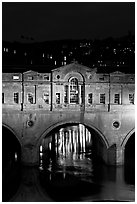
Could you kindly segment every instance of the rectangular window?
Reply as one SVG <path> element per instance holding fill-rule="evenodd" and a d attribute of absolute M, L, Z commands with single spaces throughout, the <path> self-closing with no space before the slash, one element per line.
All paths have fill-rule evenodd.
<path fill-rule="evenodd" d="M 32 104 L 34 103 L 33 100 L 33 95 L 30 93 L 28 93 L 28 102 Z"/>
<path fill-rule="evenodd" d="M 47 104 L 49 104 L 49 93 L 44 93 L 43 96 L 44 102 Z"/>
<path fill-rule="evenodd" d="M 114 97 L 114 103 L 116 104 L 120 104 L 120 94 L 115 94 Z"/>
<path fill-rule="evenodd" d="M 84 87 L 85 86 L 81 85 L 81 103 L 84 104 Z"/>
<path fill-rule="evenodd" d="M 100 102 L 101 104 L 105 104 L 105 94 L 100 94 Z"/>
<path fill-rule="evenodd" d="M 2 103 L 4 103 L 4 93 L 2 93 Z"/>
<path fill-rule="evenodd" d="M 134 104 L 134 94 L 129 94 L 129 100 L 130 104 Z"/>
<path fill-rule="evenodd" d="M 88 103 L 91 104 L 93 103 L 93 94 L 91 93 L 89 94 L 88 95 Z"/>
<path fill-rule="evenodd" d="M 28 76 L 28 80 L 33 80 L 33 76 Z"/>
<path fill-rule="evenodd" d="M 56 104 L 60 104 L 60 93 L 56 93 Z"/>
<path fill-rule="evenodd" d="M 14 103 L 17 103 L 18 105 L 19 101 L 19 93 L 17 92 L 15 93 L 14 94 Z"/>
<path fill-rule="evenodd" d="M 65 85 L 64 88 L 64 103 L 66 103 L 67 105 L 68 101 L 68 85 Z"/>
<path fill-rule="evenodd" d="M 49 81 L 49 76 L 48 75 L 44 75 L 44 80 Z"/>
<path fill-rule="evenodd" d="M 19 76 L 18 75 L 14 75 L 13 78 L 13 80 L 19 80 Z"/>

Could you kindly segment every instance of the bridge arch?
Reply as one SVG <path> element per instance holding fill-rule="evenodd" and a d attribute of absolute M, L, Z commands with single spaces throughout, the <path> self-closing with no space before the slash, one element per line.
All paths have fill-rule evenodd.
<path fill-rule="evenodd" d="M 56 123 L 49 127 L 44 131 L 40 137 L 38 142 L 37 143 L 37 147 L 39 147 L 43 138 L 47 136 L 49 133 L 55 129 L 64 125 L 75 124 L 82 124 L 95 131 L 100 137 L 106 148 L 107 149 L 109 148 L 109 144 L 106 138 L 100 130 L 99 130 L 94 126 L 86 122 L 82 123 L 78 121 L 70 121 L 72 120 L 68 121 Z"/>
<path fill-rule="evenodd" d="M 2 123 L 2 127 L 6 128 L 15 136 L 19 143 L 22 148 L 22 143 L 18 136 L 18 135 L 15 130 L 14 131 L 11 127 L 4 123 Z"/>
<path fill-rule="evenodd" d="M 123 140 L 121 144 L 121 146 L 124 150 L 126 143 L 127 145 L 127 143 L 129 139 L 135 132 L 135 128 L 134 128 L 129 132 L 128 133 L 124 139 Z"/>

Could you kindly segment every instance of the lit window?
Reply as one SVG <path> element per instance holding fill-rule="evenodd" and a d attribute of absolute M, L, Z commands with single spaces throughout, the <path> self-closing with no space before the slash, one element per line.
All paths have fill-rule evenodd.
<path fill-rule="evenodd" d="M 100 102 L 101 104 L 105 104 L 105 94 L 100 94 Z"/>
<path fill-rule="evenodd" d="M 76 78 L 72 78 L 70 81 L 70 103 L 73 103 L 78 104 L 78 103 L 79 99 L 78 101 L 79 96 L 78 91 L 78 80 Z"/>
<path fill-rule="evenodd" d="M 16 50 L 14 50 L 14 54 L 16 54 Z"/>
<path fill-rule="evenodd" d="M 119 94 L 115 94 L 114 97 L 114 103 L 116 104 L 120 104 L 120 95 Z"/>
<path fill-rule="evenodd" d="M 33 76 L 28 76 L 28 80 L 33 80 Z"/>
<path fill-rule="evenodd" d="M 14 94 L 14 102 L 18 104 L 19 102 L 19 93 L 17 92 L 15 93 Z"/>
<path fill-rule="evenodd" d="M 52 59 L 52 55 L 50 55 L 50 59 Z"/>
<path fill-rule="evenodd" d="M 19 80 L 19 76 L 18 75 L 14 75 L 13 78 L 13 80 Z"/>
<path fill-rule="evenodd" d="M 8 52 L 8 48 L 6 48 L 6 52 Z"/>
<path fill-rule="evenodd" d="M 60 104 L 60 93 L 56 93 L 56 104 Z"/>
<path fill-rule="evenodd" d="M 26 56 L 27 54 L 25 51 L 24 55 Z"/>
<path fill-rule="evenodd" d="M 44 102 L 47 104 L 49 104 L 49 93 L 44 93 L 43 96 Z"/>
<path fill-rule="evenodd" d="M 55 64 L 56 66 L 56 62 L 55 60 Z"/>
<path fill-rule="evenodd" d="M 66 61 L 66 56 L 64 56 L 64 60 Z"/>
<path fill-rule="evenodd" d="M 88 95 L 88 103 L 91 104 L 93 103 L 93 94 L 91 93 L 89 94 Z"/>
<path fill-rule="evenodd" d="M 49 80 L 49 75 L 44 75 L 44 80 L 48 80 L 47 81 Z"/>
<path fill-rule="evenodd" d="M 68 85 L 65 85 L 64 88 L 64 103 L 68 103 Z"/>
<path fill-rule="evenodd" d="M 29 93 L 28 94 L 28 102 L 32 104 L 33 104 L 33 94 Z"/>
<path fill-rule="evenodd" d="M 44 54 L 43 52 L 43 59 L 45 55 Z"/>
<path fill-rule="evenodd" d="M 4 48 L 4 53 L 6 50 L 6 48 Z"/>
<path fill-rule="evenodd" d="M 4 93 L 2 93 L 2 103 L 4 103 Z"/>
<path fill-rule="evenodd" d="M 64 65 L 66 65 L 66 62 L 64 62 Z"/>
<path fill-rule="evenodd" d="M 134 94 L 129 94 L 129 100 L 130 104 L 134 104 Z"/>

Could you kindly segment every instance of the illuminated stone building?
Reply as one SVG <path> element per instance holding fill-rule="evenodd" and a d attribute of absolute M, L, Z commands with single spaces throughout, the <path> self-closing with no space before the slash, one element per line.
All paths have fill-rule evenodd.
<path fill-rule="evenodd" d="M 76 110 L 94 111 L 96 110 L 109 111 L 111 104 L 111 109 L 125 108 L 130 105 L 134 105 L 134 74 L 126 74 L 119 72 L 114 72 L 109 74 L 105 74 L 97 73 L 97 69 L 92 69 L 76 63 L 73 63 L 68 65 L 55 69 L 50 73 L 40 73 L 32 71 L 31 70 L 23 73 L 3 73 L 3 85 L 2 98 L 3 108 L 8 108 L 22 110 L 29 109 L 38 109 L 63 111 Z"/>
<path fill-rule="evenodd" d="M 134 109 L 135 87 L 135 79 L 134 74 L 125 74 L 120 72 L 106 73 L 98 73 L 97 68 L 89 68 L 75 62 L 70 64 L 60 67 L 51 71 L 51 73 L 39 73 L 31 70 L 23 73 L 3 73 L 2 105 L 3 115 L 3 125 L 14 133 L 18 139 L 22 149 L 22 161 L 26 163 L 37 163 L 39 159 L 38 152 L 43 138 L 53 129 L 64 124 L 71 123 L 84 124 L 88 127 L 92 128 L 99 136 L 96 139 L 97 152 L 107 164 L 123 164 L 124 155 L 124 150 L 126 143 L 131 135 L 135 133 L 134 124 Z M 101 141 L 97 139 L 101 137 Z"/>

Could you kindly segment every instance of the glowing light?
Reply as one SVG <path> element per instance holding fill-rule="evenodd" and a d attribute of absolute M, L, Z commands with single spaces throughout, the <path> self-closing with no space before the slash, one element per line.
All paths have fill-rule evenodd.
<path fill-rule="evenodd" d="M 41 144 L 40 149 L 40 151 L 41 153 L 43 148 Z"/>
<path fill-rule="evenodd" d="M 15 161 L 17 161 L 17 152 L 15 152 Z"/>

